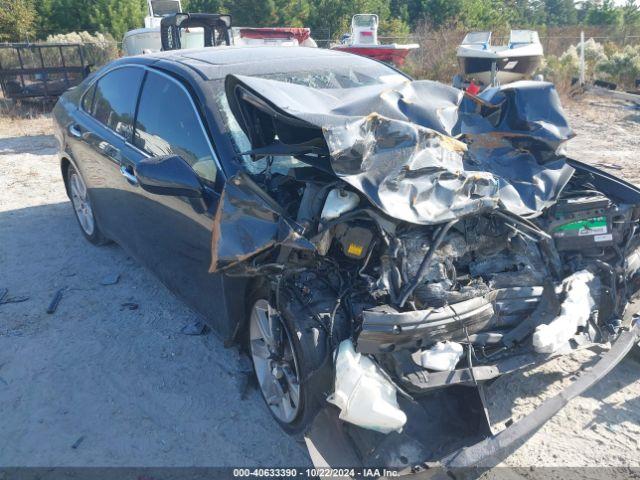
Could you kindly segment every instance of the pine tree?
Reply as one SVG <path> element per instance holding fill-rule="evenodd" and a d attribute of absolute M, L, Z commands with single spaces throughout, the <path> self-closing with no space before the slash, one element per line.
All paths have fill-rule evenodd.
<path fill-rule="evenodd" d="M 37 0 L 36 7 L 38 19 L 38 30 L 37 34 L 39 38 L 44 38 L 48 35 L 52 34 L 87 31 L 95 31 L 96 27 L 90 20 L 90 11 L 94 3 L 94 0 Z"/>
<path fill-rule="evenodd" d="M 116 40 L 121 40 L 125 32 L 132 29 L 142 27 L 147 9 L 145 0 L 95 0 L 90 11 L 90 22 L 97 31 L 106 32 L 110 33 Z"/>
<path fill-rule="evenodd" d="M 573 0 L 544 0 L 544 8 L 546 15 L 546 24 L 549 26 L 563 26 L 576 24 L 577 20 L 577 15 L 575 6 Z"/>

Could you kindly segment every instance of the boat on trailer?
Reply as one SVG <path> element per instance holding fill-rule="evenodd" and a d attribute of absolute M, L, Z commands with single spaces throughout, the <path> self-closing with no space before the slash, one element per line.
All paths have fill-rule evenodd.
<path fill-rule="evenodd" d="M 145 27 L 126 32 L 123 38 L 123 51 L 125 56 L 179 49 L 197 48 L 230 44 L 231 17 L 227 15 L 203 13 L 183 13 L 180 0 L 147 0 L 148 14 L 145 18 Z"/>
<path fill-rule="evenodd" d="M 148 14 L 145 18 L 145 26 L 125 33 L 123 40 L 123 51 L 125 56 L 136 55 L 169 50 L 195 48 L 224 45 L 265 45 L 318 47 L 311 37 L 309 28 L 283 27 L 256 28 L 252 27 L 231 27 L 231 15 L 203 13 L 192 13 L 182 12 L 181 0 L 147 0 Z"/>
<path fill-rule="evenodd" d="M 511 30 L 507 45 L 492 45 L 492 32 L 471 32 L 466 35 L 457 50 L 457 56 L 462 74 L 462 81 L 479 83 L 485 86 L 508 83 L 524 79 L 531 76 L 540 65 L 543 55 L 543 50 L 537 31 L 527 30 Z"/>
<path fill-rule="evenodd" d="M 351 30 L 350 34 L 345 35 L 341 43 L 330 47 L 333 49 L 368 57 L 380 61 L 392 64 L 398 66 L 402 66 L 407 56 L 411 50 L 419 48 L 419 44 L 380 44 L 378 40 L 378 36 L 377 32 L 379 23 L 378 16 L 374 14 L 357 14 L 352 17 Z"/>

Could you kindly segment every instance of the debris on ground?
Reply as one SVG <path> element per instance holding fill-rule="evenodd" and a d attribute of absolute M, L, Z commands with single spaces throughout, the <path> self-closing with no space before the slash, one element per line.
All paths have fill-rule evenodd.
<path fill-rule="evenodd" d="M 195 321 L 184 325 L 179 332 L 185 335 L 190 335 L 194 336 L 201 335 L 205 334 L 208 328 L 204 322 L 200 320 Z"/>
<path fill-rule="evenodd" d="M 71 447 L 73 449 L 77 449 L 84 440 L 85 438 L 84 434 L 83 436 L 81 436 L 75 441 Z"/>
<path fill-rule="evenodd" d="M 4 288 L 0 290 L 0 305 L 4 304 L 15 303 L 21 303 L 26 301 L 31 297 L 25 296 L 19 296 L 9 297 L 8 294 L 9 290 L 6 288 Z"/>
<path fill-rule="evenodd" d="M 61 288 L 56 292 L 49 305 L 46 311 L 49 314 L 53 314 L 56 310 L 63 296 L 63 291 L 64 293 L 65 288 Z"/>
<path fill-rule="evenodd" d="M 119 273 L 115 273 L 113 274 L 109 274 L 105 276 L 101 279 L 100 284 L 104 286 L 114 285 L 118 283 L 120 279 L 120 275 Z"/>

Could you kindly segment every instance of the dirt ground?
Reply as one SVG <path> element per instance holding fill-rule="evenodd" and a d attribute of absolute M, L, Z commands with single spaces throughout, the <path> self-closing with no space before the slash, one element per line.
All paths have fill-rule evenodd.
<path fill-rule="evenodd" d="M 225 349 L 215 335 L 186 336 L 179 330 L 198 318 L 116 245 L 96 249 L 82 238 L 61 182 L 51 119 L 45 115 L 12 119 L 6 114 L 0 117 L 0 291 L 7 287 L 10 303 L 0 304 L 0 465 L 57 466 L 266 466 L 309 465 L 306 447 L 279 431 L 256 390 L 247 386 L 248 363 L 235 349 Z M 504 463 L 512 467 L 587 466 L 640 467 L 640 365 L 629 357 L 601 382 L 567 406 Z M 578 136 L 567 145 L 570 155 L 602 167 L 640 185 L 640 168 L 636 165 L 640 144 L 640 110 L 591 95 L 566 102 L 566 111 Z M 516 393 L 522 397 L 513 404 L 514 382 L 507 379 L 495 386 L 490 401 L 497 422 L 505 421 L 540 403 L 540 384 L 561 385 L 578 364 L 575 359 L 564 358 L 522 375 L 526 380 Z M 60 288 L 64 293 L 55 314 L 46 314 L 47 306 Z M 102 285 L 105 278 L 120 275 L 115 285 Z M 122 304 L 138 304 L 134 311 Z"/>

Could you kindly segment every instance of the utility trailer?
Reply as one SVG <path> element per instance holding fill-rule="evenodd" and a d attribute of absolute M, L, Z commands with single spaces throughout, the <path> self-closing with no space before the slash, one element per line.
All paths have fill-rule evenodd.
<path fill-rule="evenodd" d="M 4 97 L 10 99 L 38 98 L 55 99 L 69 88 L 78 84 L 88 75 L 90 66 L 87 64 L 80 44 L 49 43 L 45 44 L 12 43 L 0 45 L 0 83 Z"/>

